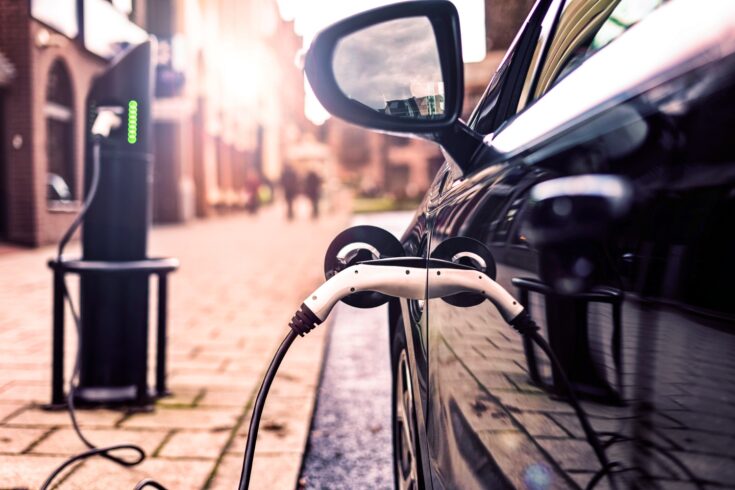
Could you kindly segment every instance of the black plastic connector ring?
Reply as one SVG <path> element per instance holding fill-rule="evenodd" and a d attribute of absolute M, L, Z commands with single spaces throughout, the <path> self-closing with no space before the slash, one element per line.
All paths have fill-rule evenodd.
<path fill-rule="evenodd" d="M 308 306 L 302 303 L 299 310 L 294 315 L 288 326 L 302 337 L 311 331 L 318 325 L 322 323 L 322 320 L 317 317 L 309 308 Z"/>
<path fill-rule="evenodd" d="M 539 329 L 538 325 L 534 322 L 527 310 L 524 310 L 508 323 L 519 333 L 525 336 L 532 335 L 538 331 Z"/>

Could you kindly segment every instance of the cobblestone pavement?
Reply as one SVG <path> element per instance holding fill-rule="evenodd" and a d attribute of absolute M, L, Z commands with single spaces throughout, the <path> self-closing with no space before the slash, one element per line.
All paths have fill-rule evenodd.
<path fill-rule="evenodd" d="M 248 405 L 295 308 L 322 278 L 322 255 L 332 237 L 348 222 L 347 214 L 332 214 L 315 223 L 305 219 L 289 223 L 282 220 L 282 208 L 264 209 L 258 216 L 231 215 L 180 226 L 157 227 L 151 234 L 150 256 L 174 256 L 181 259 L 181 269 L 171 278 L 169 313 L 169 385 L 175 396 L 160 400 L 154 413 L 129 414 L 110 410 L 81 411 L 79 417 L 88 437 L 99 445 L 128 442 L 141 444 L 150 457 L 137 467 L 125 469 L 101 458 L 90 459 L 68 470 L 58 489 L 93 488 L 131 489 L 140 479 L 152 476 L 171 489 L 231 489 L 237 487 L 250 410 Z M 71 455 L 84 449 L 73 433 L 66 412 L 42 412 L 37 406 L 50 400 L 51 276 L 44 263 L 53 253 L 52 246 L 34 250 L 13 251 L 0 255 L 0 489 L 37 488 L 53 468 Z M 322 327 L 311 334 L 308 342 L 297 341 L 288 355 L 273 386 L 263 417 L 251 489 L 295 488 L 310 423 L 327 329 Z M 72 328 L 68 327 L 66 366 L 70 372 L 75 343 Z M 74 295 L 78 288 L 74 283 L 70 288 Z"/>
<path fill-rule="evenodd" d="M 317 403 L 302 474 L 301 482 L 306 489 L 393 489 L 391 417 L 391 381 L 387 319 L 387 306 L 365 310 L 341 304 L 336 307 L 333 317 L 334 325 L 331 331 Z M 383 227 L 400 237 L 413 216 L 407 212 L 356 216 L 352 224 L 367 224 Z"/>

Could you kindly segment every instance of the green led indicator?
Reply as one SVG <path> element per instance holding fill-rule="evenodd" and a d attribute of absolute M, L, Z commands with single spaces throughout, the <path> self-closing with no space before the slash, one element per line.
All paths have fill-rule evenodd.
<path fill-rule="evenodd" d="M 128 104 L 128 111 L 127 140 L 129 144 L 134 144 L 137 142 L 138 108 L 138 103 L 134 100 L 130 100 Z"/>

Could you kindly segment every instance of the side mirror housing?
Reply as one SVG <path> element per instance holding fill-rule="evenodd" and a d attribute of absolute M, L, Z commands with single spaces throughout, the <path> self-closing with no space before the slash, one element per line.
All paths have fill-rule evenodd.
<path fill-rule="evenodd" d="M 463 66 L 458 13 L 453 4 L 445 0 L 423 0 L 388 5 L 347 18 L 327 28 L 316 36 L 306 56 L 305 65 L 306 74 L 317 98 L 331 114 L 354 124 L 389 133 L 419 136 L 439 143 L 461 168 L 466 168 L 473 153 L 484 145 L 481 138 L 458 119 L 462 109 L 463 95 Z"/>
<path fill-rule="evenodd" d="M 463 84 L 463 70 L 457 9 L 448 1 L 429 0 L 425 1 L 400 3 L 370 10 L 343 20 L 325 29 L 316 36 L 306 56 L 305 70 L 315 94 L 324 107 L 332 114 L 353 123 L 370 128 L 399 133 L 432 133 L 451 127 L 457 119 L 462 108 Z"/>

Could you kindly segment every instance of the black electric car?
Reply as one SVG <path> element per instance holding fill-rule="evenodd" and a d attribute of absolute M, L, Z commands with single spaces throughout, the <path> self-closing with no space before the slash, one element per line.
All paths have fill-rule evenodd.
<path fill-rule="evenodd" d="M 394 385 L 394 438 L 396 483 L 398 488 L 633 488 L 696 489 L 735 488 L 735 66 L 735 3 L 731 0 L 538 0 L 466 123 L 461 120 L 463 72 L 457 12 L 448 1 L 420 1 L 391 5 L 348 18 L 317 35 L 307 56 L 306 72 L 318 98 L 333 115 L 375 130 L 430 139 L 440 145 L 446 159 L 402 240 L 406 255 L 456 261 L 492 274 L 527 307 L 559 360 L 555 366 L 541 350 L 508 327 L 491 304 L 466 293 L 448 298 L 390 303 Z M 572 395 L 580 400 L 600 447 L 594 448 L 570 402 Z M 596 449 L 603 451 L 608 463 L 602 465 Z"/>

